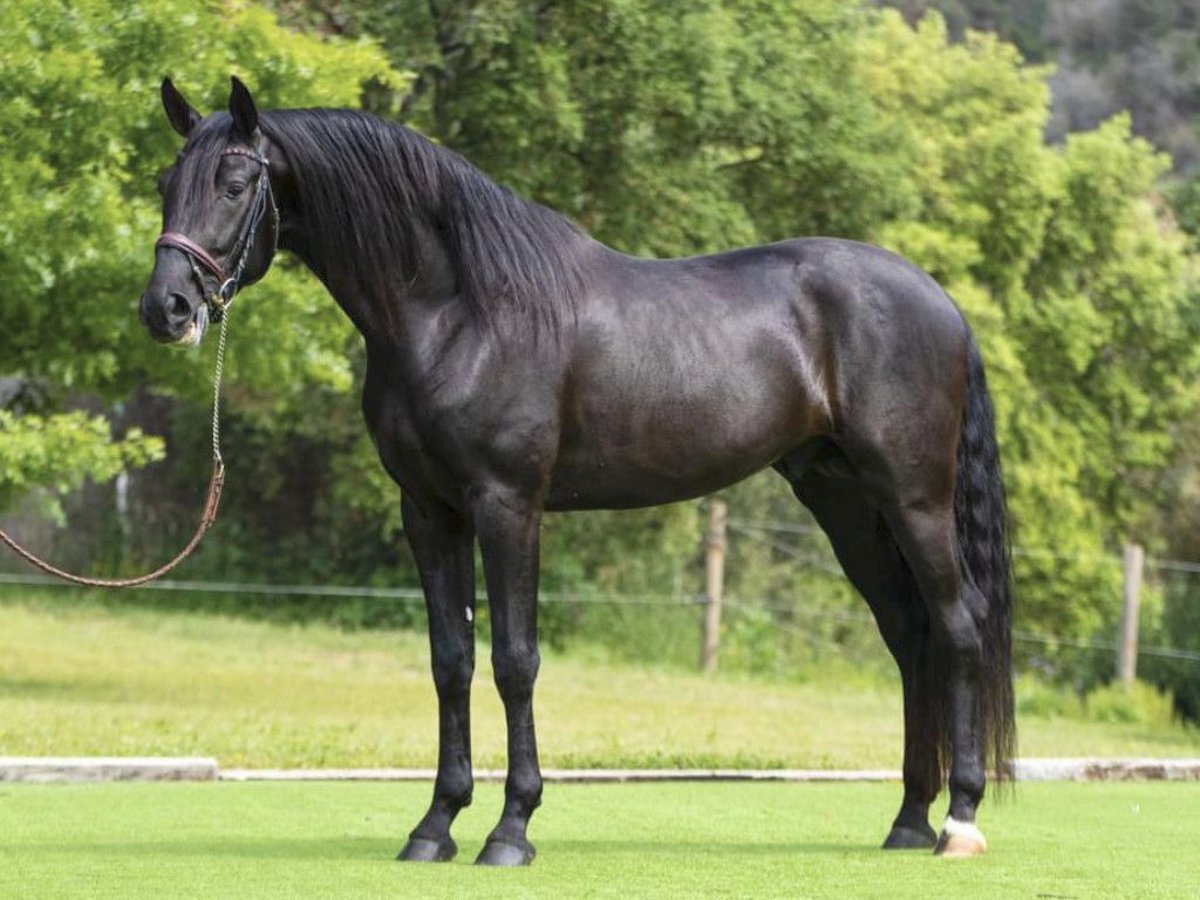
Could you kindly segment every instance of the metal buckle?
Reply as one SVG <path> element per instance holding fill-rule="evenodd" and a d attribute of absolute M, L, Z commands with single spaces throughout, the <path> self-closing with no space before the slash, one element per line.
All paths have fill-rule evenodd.
<path fill-rule="evenodd" d="M 225 293 L 226 287 L 231 284 L 233 280 L 229 279 L 216 291 L 208 295 L 205 299 L 206 304 L 209 310 L 209 319 L 214 323 L 219 324 L 224 317 L 230 300 L 232 295 L 226 296 Z"/>

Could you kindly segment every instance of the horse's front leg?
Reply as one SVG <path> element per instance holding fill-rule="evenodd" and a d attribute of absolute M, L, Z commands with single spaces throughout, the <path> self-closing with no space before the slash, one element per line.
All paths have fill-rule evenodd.
<path fill-rule="evenodd" d="M 508 766 L 503 813 L 476 862 L 489 865 L 524 865 L 531 862 L 536 852 L 526 837 L 528 821 L 540 802 L 542 786 L 533 719 L 532 695 L 540 660 L 537 633 L 537 586 L 539 570 L 539 546 L 540 506 L 508 491 L 486 490 L 475 494 L 472 508 L 482 556 L 492 624 L 492 657 L 495 681 L 506 711 Z"/>
<path fill-rule="evenodd" d="M 473 785 L 470 742 L 470 686 L 474 668 L 474 576 L 473 531 L 470 523 L 448 509 L 435 507 L 419 510 L 407 499 L 402 501 L 403 521 L 418 567 L 426 599 L 433 675 L 439 703 L 439 744 L 438 767 L 431 806 L 397 857 L 405 861 L 449 861 L 458 850 L 450 835 L 450 827 L 458 812 L 471 803 Z"/>

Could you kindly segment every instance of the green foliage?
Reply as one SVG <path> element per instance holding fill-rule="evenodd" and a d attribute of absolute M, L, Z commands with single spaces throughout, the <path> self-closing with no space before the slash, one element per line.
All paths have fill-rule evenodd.
<path fill-rule="evenodd" d="M 1101 684 L 1081 695 L 1066 687 L 1049 683 L 1031 674 L 1024 674 L 1016 681 L 1015 692 L 1018 715 L 1064 720 L 1069 719 L 1100 724 L 1144 726 L 1150 728 L 1171 727 L 1177 720 L 1172 694 L 1144 681 L 1136 681 L 1129 690 L 1118 684 Z"/>
<path fill-rule="evenodd" d="M 0 408 L 0 509 L 5 508 L 17 497 L 35 488 L 47 489 L 42 497 L 46 509 L 60 521 L 63 515 L 58 496 L 79 487 L 85 478 L 105 481 L 127 467 L 138 467 L 163 457 L 162 442 L 133 430 L 118 441 L 111 440 L 109 423 L 102 417 L 86 415 L 80 412 L 42 417 L 17 417 Z"/>
<path fill-rule="evenodd" d="M 422 73 L 424 93 L 408 104 L 410 115 L 500 179 L 571 213 L 621 250 L 677 255 L 800 233 L 838 233 L 877 240 L 926 266 L 958 299 L 978 333 L 994 390 L 1018 543 L 1035 551 L 1017 557 L 1024 624 L 1062 635 L 1089 635 L 1111 623 L 1120 572 L 1094 562 L 1124 531 L 1144 522 L 1154 499 L 1149 482 L 1170 460 L 1169 428 L 1191 404 L 1198 335 L 1185 245 L 1149 197 L 1166 164 L 1119 119 L 1057 151 L 1042 140 L 1049 104 L 1045 70 L 1025 67 L 1013 46 L 978 32 L 953 45 L 937 15 L 910 29 L 894 12 L 868 18 L 835 4 L 689 4 L 684 12 L 629 2 L 563 4 L 540 15 L 519 4 L 447 4 L 409 39 L 396 33 L 384 43 Z M 735 592 L 816 611 L 846 609 L 851 594 L 821 571 L 831 560 L 819 539 L 790 544 L 815 561 L 799 580 L 789 554 L 744 540 L 731 561 Z M 797 510 L 787 491 L 759 480 L 729 492 L 741 517 L 795 519 Z M 803 622 L 836 643 L 838 628 Z M 635 565 L 636 554 L 613 552 L 623 565 Z"/>
<path fill-rule="evenodd" d="M 891 199 L 886 185 L 895 174 L 855 65 L 863 18 L 853 6 L 831 0 L 802 3 L 731 3 L 712 0 L 650 4 L 640 0 L 576 0 L 537 7 L 515 0 L 483 4 L 454 1 L 440 4 L 328 4 L 347 21 L 380 35 L 396 62 L 418 71 L 417 89 L 403 104 L 410 121 L 456 149 L 513 188 L 572 215 L 599 238 L 634 254 L 683 255 L 808 232 L 860 235 Z"/>
<path fill-rule="evenodd" d="M 117 7 L 105 0 L 67 3 L 15 0 L 5 5 L 6 27 L 0 35 L 0 168 L 0 358 L 4 371 L 45 386 L 55 406 L 72 389 L 117 396 L 148 380 L 197 400 L 205 398 L 208 361 L 200 354 L 167 354 L 146 339 L 136 313 L 136 301 L 148 273 L 159 205 L 153 177 L 177 152 L 179 140 L 166 123 L 156 97 L 165 62 L 202 111 L 224 105 L 230 72 L 250 78 L 264 104 L 355 104 L 362 82 L 371 78 L 400 89 L 404 83 L 371 43 L 322 40 L 284 30 L 267 11 L 247 5 L 175 0 L 135 0 Z M 256 341 L 237 340 L 229 369 L 234 404 L 277 417 L 302 405 L 305 391 L 322 384 L 345 392 L 351 380 L 343 348 L 349 331 L 314 280 L 285 265 L 235 311 L 235 331 L 259 334 Z M 105 428 L 75 419 L 43 422 L 32 411 L 21 418 L 24 433 L 55 435 L 54 450 L 72 457 L 58 457 L 50 467 L 27 463 L 19 476 L 7 474 L 0 497 L 39 483 L 73 482 L 82 474 L 98 476 L 149 460 L 136 440 L 113 446 Z M 30 450 L 16 447 L 12 425 L 6 427 L 7 458 Z"/>
<path fill-rule="evenodd" d="M 1180 229 L 1189 236 L 1193 250 L 1200 248 L 1200 175 L 1178 180 L 1168 186 L 1171 205 Z"/>
<path fill-rule="evenodd" d="M 1084 708 L 1090 721 L 1105 723 L 1151 725 L 1168 725 L 1175 719 L 1171 695 L 1141 681 L 1135 683 L 1130 691 L 1116 684 L 1097 687 L 1088 693 L 1084 699 Z"/>
<path fill-rule="evenodd" d="M 1016 680 L 1014 687 L 1016 711 L 1019 719 L 1028 716 L 1035 716 L 1048 718 L 1080 717 L 1083 708 L 1081 701 L 1068 689 L 1060 685 L 1053 685 L 1029 673 L 1023 673 Z"/>
<path fill-rule="evenodd" d="M 1176 712 L 1187 720 L 1200 722 L 1200 594 L 1194 577 L 1180 573 L 1180 577 L 1170 579 L 1162 592 L 1162 608 L 1158 616 L 1142 615 L 1143 628 L 1141 638 L 1142 646 L 1170 647 L 1182 652 L 1179 656 L 1141 655 L 1138 662 L 1139 677 L 1168 691 L 1173 698 Z"/>
<path fill-rule="evenodd" d="M 865 53 L 867 80 L 877 101 L 893 122 L 892 153 L 906 160 L 911 204 L 903 217 L 879 225 L 877 239 L 928 268 L 958 300 L 980 341 L 994 398 L 1017 545 L 1030 551 L 1016 555 L 1021 623 L 1052 634 L 1083 636 L 1112 625 L 1120 571 L 1100 557 L 1119 537 L 1147 521 L 1155 499 L 1150 482 L 1172 459 L 1171 428 L 1193 405 L 1200 325 L 1195 312 L 1193 267 L 1181 236 L 1149 198 L 1167 163 L 1146 143 L 1131 136 L 1128 119 L 1118 117 L 1092 133 L 1072 137 L 1060 151 L 1042 143 L 1048 100 L 1044 70 L 1024 68 L 1014 49 L 989 35 L 968 32 L 962 44 L 949 44 L 940 18 L 930 15 L 912 30 L 893 12 L 880 13 Z"/>
<path fill-rule="evenodd" d="M 1109 552 L 1131 533 L 1182 547 L 1200 528 L 1185 509 L 1194 477 L 1176 456 L 1192 452 L 1200 337 L 1193 189 L 1182 181 L 1169 212 L 1155 189 L 1169 165 L 1119 116 L 1060 145 L 1047 145 L 1048 70 L 1026 66 L 1011 44 L 968 30 L 957 43 L 936 14 L 909 25 L 897 14 L 829 0 L 650 2 L 646 0 L 566 0 L 556 4 L 307 0 L 279 4 L 295 31 L 257 5 L 156 0 L 66 3 L 14 0 L 0 47 L 0 183 L 0 357 L 5 371 L 42 387 L 50 403 L 5 423 L 0 503 L 34 482 L 66 484 L 147 460 L 150 446 L 113 444 L 93 423 L 38 462 L 38 416 L 58 410 L 72 390 L 115 397 L 145 383 L 180 398 L 171 420 L 171 466 L 149 479 L 187 497 L 185 473 L 202 466 L 208 353 L 168 353 L 145 339 L 132 308 L 148 269 L 157 206 L 152 177 L 179 147 L 158 106 L 156 88 L 166 58 L 174 79 L 202 111 L 223 106 L 230 71 L 245 77 L 263 106 L 364 104 L 421 128 L 517 191 L 566 212 L 618 250 L 681 256 L 806 233 L 836 234 L 883 243 L 928 268 L 953 295 L 978 335 L 993 392 L 1016 536 L 1020 627 L 1070 638 L 1112 633 L 1121 575 Z M 379 467 L 350 395 L 362 377 L 362 345 L 319 285 L 286 259 L 234 309 L 227 397 L 231 484 L 225 518 L 192 574 L 323 581 L 416 582 L 400 541 L 396 490 Z M 588 601 L 612 592 L 683 597 L 699 593 L 703 509 L 692 502 L 661 510 L 546 517 L 542 550 L 545 588 L 577 599 L 542 607 L 544 633 L 559 647 L 590 635 L 628 655 L 682 660 L 693 655 L 698 609 L 625 609 L 610 615 Z M 773 533 L 749 527 L 729 534 L 729 664 L 751 671 L 801 672 L 813 658 L 877 659 L 879 642 L 819 532 Z M 734 519 L 804 521 L 783 481 L 768 473 L 724 492 Z M 339 616 L 350 627 L 411 621 L 414 613 L 347 604 Z M 1040 27 L 1046 4 L 1032 0 L 999 21 L 1012 33 Z M 1083 683 L 1102 675 L 1055 651 L 1047 662 Z M 997 13 L 997 4 L 963 0 L 953 18 Z M 1160 623 L 1189 628 L 1166 596 Z"/>

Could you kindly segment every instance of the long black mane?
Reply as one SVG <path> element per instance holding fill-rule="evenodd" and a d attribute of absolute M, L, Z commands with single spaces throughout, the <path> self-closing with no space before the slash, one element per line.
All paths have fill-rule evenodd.
<path fill-rule="evenodd" d="M 354 271 L 374 304 L 404 302 L 406 288 L 427 263 L 416 223 L 424 224 L 440 240 L 459 281 L 461 296 L 478 318 L 490 320 L 505 307 L 557 322 L 563 310 L 570 309 L 583 287 L 577 252 L 582 234 L 568 219 L 540 205 L 523 200 L 497 184 L 456 153 L 439 146 L 409 128 L 352 110 L 267 110 L 259 120 L 264 134 L 284 149 L 295 172 L 301 217 L 318 224 L 325 246 L 312 249 L 319 265 L 328 266 L 337 261 L 360 260 Z M 395 259 L 402 277 L 391 267 L 376 262 Z"/>
<path fill-rule="evenodd" d="M 409 128 L 356 111 L 327 109 L 263 110 L 258 121 L 264 135 L 283 149 L 294 171 L 298 215 L 306 222 L 305 233 L 321 235 L 319 242 L 306 248 L 307 261 L 322 279 L 351 276 L 370 303 L 388 319 L 429 263 L 430 236 L 437 240 L 457 278 L 460 295 L 476 317 L 490 324 L 507 309 L 553 325 L 572 311 L 583 288 L 580 250 L 588 239 L 567 217 L 521 198 L 496 183 L 456 153 L 438 145 Z M 192 137 L 198 166 L 217 156 L 203 151 L 203 145 L 229 135 L 228 118 Z M 211 173 L 199 173 L 191 185 L 212 184 Z"/>

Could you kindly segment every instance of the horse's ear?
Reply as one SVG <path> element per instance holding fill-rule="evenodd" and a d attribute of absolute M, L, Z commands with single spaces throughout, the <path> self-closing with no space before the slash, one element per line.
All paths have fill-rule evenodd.
<path fill-rule="evenodd" d="M 231 76 L 232 87 L 229 104 L 229 110 L 233 120 L 235 132 L 244 139 L 249 139 L 254 135 L 258 122 L 258 115 L 255 103 L 249 90 L 236 76 Z"/>
<path fill-rule="evenodd" d="M 173 84 L 169 77 L 162 79 L 161 95 L 164 108 L 171 125 L 177 133 L 186 138 L 201 119 L 201 115 L 193 108 Z"/>

